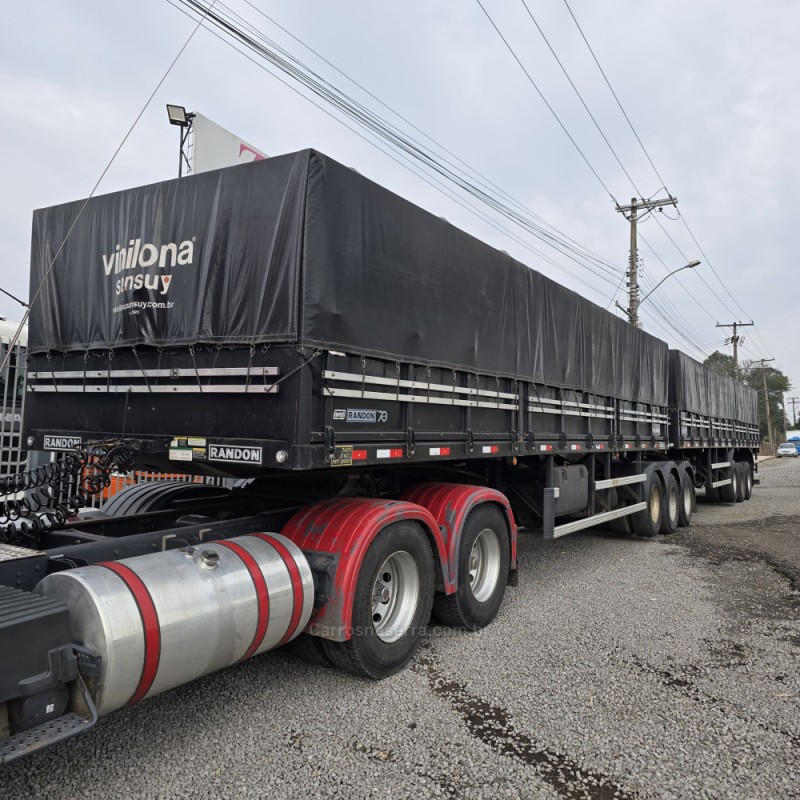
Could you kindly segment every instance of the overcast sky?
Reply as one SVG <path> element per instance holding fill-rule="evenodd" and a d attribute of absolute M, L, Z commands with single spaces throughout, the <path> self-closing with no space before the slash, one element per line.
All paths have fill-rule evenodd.
<path fill-rule="evenodd" d="M 628 263 L 629 229 L 609 194 L 624 204 L 634 196 L 662 196 L 665 191 L 604 80 L 563 0 L 526 0 L 529 8 L 637 188 L 631 184 L 562 72 L 521 0 L 482 0 L 484 6 L 576 144 L 569 139 L 475 0 L 331 1 L 224 0 L 217 9 L 230 8 L 338 87 L 410 132 L 410 128 L 255 10 L 260 9 L 355 81 L 537 215 L 617 268 L 614 279 L 604 281 L 517 228 L 513 239 L 496 226 L 512 229 L 508 220 L 490 223 L 433 187 L 272 76 L 205 29 L 199 29 L 159 89 L 99 186 L 98 194 L 171 178 L 177 173 L 177 129 L 167 124 L 165 102 L 200 112 L 272 155 L 313 146 L 606 307 L 627 303 L 624 285 L 616 292 Z M 795 0 L 669 0 L 655 4 L 631 0 L 567 0 L 604 71 L 697 242 L 672 208 L 641 225 L 644 292 L 688 260 L 701 259 L 703 265 L 670 278 L 641 307 L 644 328 L 697 358 L 724 347 L 725 331 L 714 324 L 754 320 L 756 328 L 743 328 L 742 358 L 774 357 L 800 394 L 800 277 L 796 268 L 800 70 L 800 4 Z M 20 4 L 4 19 L 0 45 L 0 287 L 27 299 L 32 210 L 87 196 L 196 23 L 166 0 L 61 0 Z M 0 314 L 18 320 L 23 309 L 1 296 Z M 537 256 L 530 248 L 544 252 L 566 271 Z"/>

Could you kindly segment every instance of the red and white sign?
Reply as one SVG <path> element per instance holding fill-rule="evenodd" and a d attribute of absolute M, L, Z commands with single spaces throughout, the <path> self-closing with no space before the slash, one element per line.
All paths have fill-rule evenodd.
<path fill-rule="evenodd" d="M 191 173 L 203 172 L 265 159 L 267 155 L 229 131 L 196 112 L 192 124 L 192 146 L 190 152 Z"/>

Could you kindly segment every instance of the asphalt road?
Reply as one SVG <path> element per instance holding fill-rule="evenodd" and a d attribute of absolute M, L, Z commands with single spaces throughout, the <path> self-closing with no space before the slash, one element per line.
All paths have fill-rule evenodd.
<path fill-rule="evenodd" d="M 0 770 L 0 793 L 7 798 L 163 798 L 322 797 L 353 798 L 502 797 L 606 800 L 640 798 L 800 799 L 800 459 L 764 462 L 751 502 L 727 506 L 700 503 L 693 528 L 653 540 L 622 538 L 594 530 L 546 544 L 531 533 L 520 535 L 520 586 L 510 589 L 498 619 L 485 631 L 469 635 L 434 626 L 412 668 L 381 683 L 361 681 L 335 671 L 307 666 L 279 650 L 105 718 L 89 734 Z"/>

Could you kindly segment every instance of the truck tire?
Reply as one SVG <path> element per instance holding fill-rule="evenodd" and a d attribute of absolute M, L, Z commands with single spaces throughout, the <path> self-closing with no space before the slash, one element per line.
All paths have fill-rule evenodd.
<path fill-rule="evenodd" d="M 647 475 L 647 479 L 644 484 L 645 490 L 644 494 L 647 505 L 646 509 L 635 514 L 631 515 L 631 527 L 634 533 L 640 536 L 649 538 L 657 536 L 661 527 L 663 512 L 663 488 L 660 480 L 655 470 L 651 470 Z"/>
<path fill-rule="evenodd" d="M 720 502 L 729 503 L 733 503 L 737 502 L 737 498 L 739 477 L 739 473 L 735 462 L 730 469 L 730 483 L 723 486 L 719 487 L 719 494 Z"/>
<path fill-rule="evenodd" d="M 736 502 L 743 502 L 745 498 L 744 495 L 744 487 L 745 483 L 744 474 L 744 470 L 745 464 L 742 462 L 736 462 L 735 467 L 738 473 L 737 480 Z"/>
<path fill-rule="evenodd" d="M 434 596 L 434 615 L 443 624 L 472 631 L 482 628 L 489 624 L 499 611 L 504 596 L 510 564 L 510 549 L 508 528 L 502 512 L 495 505 L 483 504 L 472 511 L 467 518 L 462 531 L 458 556 L 458 585 L 456 591 L 448 596 L 438 591 Z"/>
<path fill-rule="evenodd" d="M 688 527 L 691 523 L 694 508 L 695 498 L 695 493 L 692 479 L 688 471 L 683 471 L 681 475 L 680 490 L 678 523 L 680 527 Z"/>
<path fill-rule="evenodd" d="M 381 679 L 400 671 L 413 657 L 425 632 L 430 616 L 434 590 L 434 573 L 433 556 L 426 535 L 417 523 L 403 521 L 390 524 L 378 534 L 367 551 L 358 575 L 352 613 L 353 637 L 343 642 L 321 639 L 326 654 L 333 665 L 357 676 Z"/>
<path fill-rule="evenodd" d="M 743 462 L 744 488 L 744 499 L 747 500 L 751 499 L 753 486 L 753 475 L 752 466 L 747 462 Z"/>
<path fill-rule="evenodd" d="M 669 473 L 666 477 L 666 485 L 664 493 L 663 511 L 660 529 L 660 533 L 666 535 L 672 534 L 677 530 L 679 523 L 680 495 L 678 484 L 673 474 Z"/>
<path fill-rule="evenodd" d="M 157 481 L 135 484 L 125 488 L 106 501 L 101 508 L 104 513 L 112 517 L 141 514 L 173 508 L 173 501 L 186 499 L 190 497 L 203 498 L 227 493 L 227 489 L 205 484 L 196 484 L 179 481 Z"/>

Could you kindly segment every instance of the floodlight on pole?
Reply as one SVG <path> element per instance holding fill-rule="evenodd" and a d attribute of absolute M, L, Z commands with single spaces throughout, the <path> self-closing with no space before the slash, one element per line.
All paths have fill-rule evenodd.
<path fill-rule="evenodd" d="M 184 160 L 189 167 L 188 158 L 184 152 L 184 148 L 190 132 L 195 114 L 191 112 L 187 112 L 184 106 L 170 104 L 166 105 L 169 123 L 180 128 L 179 153 L 179 166 L 178 177 L 182 177 Z"/>

